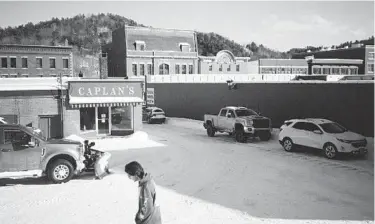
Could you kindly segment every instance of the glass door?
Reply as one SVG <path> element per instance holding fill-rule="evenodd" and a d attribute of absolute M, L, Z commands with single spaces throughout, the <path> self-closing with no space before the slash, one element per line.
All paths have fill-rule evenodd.
<path fill-rule="evenodd" d="M 109 107 L 98 107 L 97 114 L 98 132 L 98 134 L 109 134 Z"/>

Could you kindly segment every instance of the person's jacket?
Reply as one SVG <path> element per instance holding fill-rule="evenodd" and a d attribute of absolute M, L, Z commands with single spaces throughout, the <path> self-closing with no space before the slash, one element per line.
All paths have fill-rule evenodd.
<path fill-rule="evenodd" d="M 135 220 L 136 224 L 161 224 L 161 216 L 159 207 L 155 205 L 156 197 L 155 185 L 153 180 L 150 174 L 145 174 L 145 175 L 142 180 L 139 181 L 139 207 Z"/>

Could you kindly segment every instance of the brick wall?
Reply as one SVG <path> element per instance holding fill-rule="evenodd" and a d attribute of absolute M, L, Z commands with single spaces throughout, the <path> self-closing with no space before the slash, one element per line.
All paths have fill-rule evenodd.
<path fill-rule="evenodd" d="M 58 75 L 61 73 L 62 75 L 71 76 L 73 75 L 73 65 L 72 50 L 68 48 L 69 49 L 61 49 L 53 47 L 50 48 L 46 47 L 36 47 L 24 46 L 0 46 L 0 57 L 3 58 L 3 57 L 7 58 L 7 68 L 2 68 L 0 63 L 0 74 L 8 74 L 6 75 L 15 74 L 26 74 L 30 77 L 38 77 L 42 75 L 48 77 L 52 75 Z M 42 68 L 37 68 L 36 61 L 37 56 L 42 58 Z M 50 65 L 49 58 L 55 58 L 55 68 L 51 70 Z M 16 58 L 16 68 L 11 68 L 11 60 L 12 56 Z M 27 58 L 27 68 L 22 68 L 22 60 L 23 56 Z M 66 69 L 63 68 L 63 59 L 68 59 L 68 68 Z"/>
<path fill-rule="evenodd" d="M 3 96 L 2 92 L 0 92 L 0 114 L 13 114 L 17 115 L 19 123 L 23 125 L 28 124 L 32 122 L 33 127 L 39 127 L 39 115 L 59 115 L 58 108 L 58 100 L 54 99 L 52 95 L 46 95 L 34 96 L 26 94 L 23 96 Z"/>
<path fill-rule="evenodd" d="M 68 103 L 69 102 L 65 101 L 64 112 L 63 110 L 64 116 L 64 129 L 63 127 L 64 133 L 64 137 L 66 137 L 73 134 L 78 135 L 80 132 L 80 110 L 78 109 L 72 109 L 67 105 Z"/>

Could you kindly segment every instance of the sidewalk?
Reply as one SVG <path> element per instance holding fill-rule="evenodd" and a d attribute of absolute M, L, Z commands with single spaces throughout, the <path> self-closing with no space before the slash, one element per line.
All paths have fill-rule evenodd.
<path fill-rule="evenodd" d="M 99 181 L 85 178 L 75 179 L 65 184 L 55 185 L 46 185 L 34 182 L 27 185 L 19 185 L 0 187 L 0 219 L 3 223 L 34 224 L 47 224 L 52 223 L 59 224 L 71 223 L 69 224 L 94 223 L 107 223 L 111 224 L 130 223 L 134 223 L 134 217 L 137 211 L 138 201 L 138 189 L 137 184 L 127 178 L 121 167 L 113 168 L 114 173 Z M 158 195 L 157 199 L 161 209 L 163 224 L 251 224 L 324 224 L 322 223 L 341 224 L 373 223 L 375 222 L 353 221 L 310 220 L 274 219 L 253 217 L 243 212 L 207 202 L 199 199 L 184 195 L 160 186 L 157 186 L 156 190 Z"/>

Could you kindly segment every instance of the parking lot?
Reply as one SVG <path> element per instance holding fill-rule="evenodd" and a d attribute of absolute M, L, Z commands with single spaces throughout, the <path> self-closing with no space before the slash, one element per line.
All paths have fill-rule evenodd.
<path fill-rule="evenodd" d="M 117 149 L 112 152 L 111 167 L 116 167 L 114 173 L 100 181 L 95 181 L 89 176 L 80 177 L 62 185 L 47 185 L 41 181 L 17 181 L 0 188 L 0 219 L 17 223 L 27 223 L 32 220 L 36 223 L 64 223 L 64 217 L 68 217 L 69 223 L 79 223 L 83 220 L 90 221 L 108 221 L 114 223 L 132 222 L 136 211 L 137 201 L 137 185 L 129 180 L 123 172 L 123 167 L 128 161 L 136 160 L 143 164 L 146 170 L 152 174 L 158 186 L 159 198 L 162 207 L 163 223 L 343 223 L 369 223 L 364 220 L 374 220 L 374 174 L 372 161 L 347 157 L 339 160 L 329 160 L 318 153 L 310 150 L 291 153 L 285 152 L 277 141 L 277 132 L 274 132 L 271 140 L 267 142 L 256 140 L 245 143 L 238 143 L 231 137 L 226 134 L 220 134 L 212 138 L 207 136 L 201 122 L 182 119 L 169 119 L 166 124 L 144 124 L 143 131 L 149 134 L 149 140 L 159 144 L 148 144 L 148 148 L 124 144 L 124 150 Z M 35 214 L 41 211 L 45 212 L 44 218 Z M 60 213 L 56 215 L 53 211 L 59 208 Z M 58 216 L 60 221 L 55 221 Z"/>

